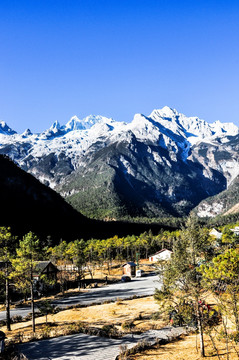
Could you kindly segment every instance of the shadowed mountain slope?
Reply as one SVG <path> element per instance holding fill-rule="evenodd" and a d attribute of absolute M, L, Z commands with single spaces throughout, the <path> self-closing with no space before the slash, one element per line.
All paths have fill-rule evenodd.
<path fill-rule="evenodd" d="M 113 236 L 116 234 L 120 236 L 125 236 L 129 234 L 139 234 L 150 229 L 156 233 L 163 227 L 159 225 L 135 224 L 116 222 L 104 222 L 92 220 L 87 218 L 72 208 L 61 196 L 51 189 L 41 183 L 31 175 L 22 170 L 13 162 L 5 156 L 0 155 L 0 200 L 1 198 L 0 226 L 10 226 L 13 233 L 20 236 L 30 231 L 37 233 L 41 238 L 45 238 L 50 235 L 56 244 L 60 239 L 71 240 L 78 238 L 88 239 L 93 238 L 103 238 Z M 166 230 L 170 227 L 164 227 Z"/>

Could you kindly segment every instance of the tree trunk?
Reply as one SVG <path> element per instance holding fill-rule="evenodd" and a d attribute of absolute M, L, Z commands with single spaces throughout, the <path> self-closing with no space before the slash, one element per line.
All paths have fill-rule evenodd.
<path fill-rule="evenodd" d="M 238 308 L 238 301 L 237 294 L 235 290 L 234 289 L 232 293 L 233 303 L 233 312 L 235 320 L 236 326 L 236 330 L 238 334 L 239 331 L 239 325 Z"/>
<path fill-rule="evenodd" d="M 6 261 L 6 284 L 5 282 L 6 290 L 5 288 L 6 294 L 6 320 L 7 330 L 10 331 L 11 331 L 11 326 L 10 309 L 10 304 L 9 289 L 8 268 L 8 264 Z"/>
<path fill-rule="evenodd" d="M 35 332 L 35 315 L 34 300 L 33 282 L 31 279 L 31 303 L 32 319 L 32 328 L 34 334 Z"/>
<path fill-rule="evenodd" d="M 199 333 L 200 341 L 200 352 L 202 357 L 205 357 L 204 341 L 203 337 L 203 333 L 202 322 L 201 315 L 199 307 L 198 298 L 196 301 L 196 308 L 197 320 L 197 324 Z"/>

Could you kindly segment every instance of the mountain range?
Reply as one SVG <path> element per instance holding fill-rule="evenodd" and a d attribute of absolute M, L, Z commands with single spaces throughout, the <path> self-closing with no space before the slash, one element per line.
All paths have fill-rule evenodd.
<path fill-rule="evenodd" d="M 137 113 L 131 122 L 117 122 L 110 118 L 91 115 L 81 120 L 76 115 L 65 125 L 61 126 L 57 121 L 43 133 L 33 134 L 28 128 L 22 135 L 12 130 L 4 121 L 0 122 L 0 153 L 8 156 L 24 170 L 33 175 L 44 184 L 58 192 L 77 210 L 89 217 L 100 219 L 115 219 L 140 216 L 152 217 L 161 216 L 184 216 L 194 209 L 199 216 L 213 216 L 227 211 L 239 201 L 233 194 L 239 182 L 239 128 L 232 123 L 222 123 L 218 121 L 211 124 L 197 117 L 188 117 L 167 106 L 153 111 L 148 117 Z M 225 198 L 231 199 L 225 202 Z"/>

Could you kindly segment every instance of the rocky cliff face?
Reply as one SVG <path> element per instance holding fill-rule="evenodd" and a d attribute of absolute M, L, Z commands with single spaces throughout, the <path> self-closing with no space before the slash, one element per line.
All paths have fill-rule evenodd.
<path fill-rule="evenodd" d="M 61 193 L 76 209 L 89 216 L 101 218 L 143 215 L 148 216 L 171 215 L 185 215 L 202 200 L 226 190 L 233 182 L 239 173 L 238 149 L 239 143 L 239 130 L 234 124 L 217 122 L 210 124 L 196 117 L 187 117 L 168 107 L 155 110 L 148 116 L 136 114 L 131 123 L 122 123 L 100 116 L 90 116 L 82 120 L 74 117 L 63 127 L 57 121 L 47 130 L 40 134 L 32 134 L 29 129 L 22 134 L 17 134 L 4 123 L 5 130 L 0 131 L 0 153 L 7 154 L 25 170 L 31 173 L 41 181 Z"/>

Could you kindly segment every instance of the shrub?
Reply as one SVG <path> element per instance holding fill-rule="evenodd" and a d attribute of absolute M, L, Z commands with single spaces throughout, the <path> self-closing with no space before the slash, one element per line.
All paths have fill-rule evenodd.
<path fill-rule="evenodd" d="M 31 320 L 32 318 L 32 313 L 31 312 L 27 314 L 24 318 L 25 321 Z"/>
<path fill-rule="evenodd" d="M 111 300 L 106 300 L 102 303 L 104 304 L 108 304 L 112 302 Z"/>
<path fill-rule="evenodd" d="M 102 330 L 103 333 L 102 336 L 115 337 L 119 337 L 120 333 L 119 335 L 118 329 L 114 326 L 116 325 L 104 325 L 101 330 Z"/>
<path fill-rule="evenodd" d="M 130 320 L 129 320 L 121 324 L 122 329 L 125 330 L 131 330 L 134 326 L 135 328 L 134 321 Z"/>
<path fill-rule="evenodd" d="M 14 323 L 21 322 L 23 319 L 24 318 L 20 315 L 14 315 L 13 317 L 12 315 L 11 322 Z"/>
<path fill-rule="evenodd" d="M 1 320 L 0 323 L 0 327 L 2 327 L 6 325 L 6 320 Z"/>
<path fill-rule="evenodd" d="M 53 310 L 54 315 L 55 314 L 63 310 L 64 309 L 59 308 L 61 307 L 56 306 Z"/>
<path fill-rule="evenodd" d="M 156 313 L 152 314 L 152 320 L 159 320 L 161 316 L 160 312 L 154 312 Z"/>
<path fill-rule="evenodd" d="M 49 325 L 45 325 L 42 330 L 42 337 L 45 338 L 49 338 L 51 334 L 51 327 Z"/>

